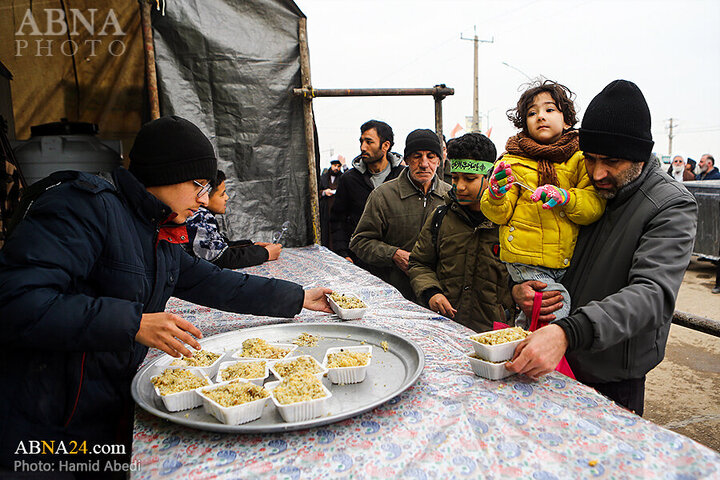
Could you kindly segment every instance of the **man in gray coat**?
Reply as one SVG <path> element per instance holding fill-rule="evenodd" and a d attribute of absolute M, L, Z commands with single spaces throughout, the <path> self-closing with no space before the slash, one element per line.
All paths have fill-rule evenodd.
<path fill-rule="evenodd" d="M 653 145 L 649 109 L 642 93 L 632 81 L 616 80 L 595 97 L 586 110 L 580 131 L 580 148 L 585 152 L 587 171 L 599 195 L 608 200 L 604 216 L 595 223 L 581 229 L 571 265 L 563 281 L 572 298 L 573 310 L 568 317 L 558 319 L 535 332 L 518 346 L 508 369 L 535 378 L 552 371 L 565 354 L 578 380 L 596 389 L 619 404 L 641 415 L 643 411 L 645 376 L 663 359 L 677 294 L 691 255 L 697 223 L 697 206 L 694 198 L 681 183 L 672 181 L 651 155 Z M 535 290 L 543 287 L 535 282 L 526 282 L 513 288 L 513 297 L 526 314 L 531 311 Z M 559 302 L 555 294 L 544 292 L 542 314 L 550 319 Z"/>
<path fill-rule="evenodd" d="M 410 133 L 406 140 L 404 157 L 409 167 L 396 178 L 377 187 L 369 196 L 362 215 L 350 241 L 350 249 L 367 265 L 369 271 L 397 288 L 404 297 L 414 302 L 415 298 L 408 275 L 409 257 L 421 230 L 426 220 L 436 207 L 444 203 L 443 196 L 452 188 L 435 175 L 442 158 L 442 146 L 438 137 L 433 131 L 426 129 L 419 129 Z"/>

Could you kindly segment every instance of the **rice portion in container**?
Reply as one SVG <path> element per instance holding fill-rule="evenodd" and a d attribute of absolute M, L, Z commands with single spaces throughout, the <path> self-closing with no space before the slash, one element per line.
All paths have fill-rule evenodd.
<path fill-rule="evenodd" d="M 526 338 L 531 334 L 520 327 L 514 327 L 473 335 L 466 338 L 470 341 L 477 356 L 481 359 L 491 362 L 499 362 L 511 359 L 517 346 Z"/>
<path fill-rule="evenodd" d="M 331 368 L 354 367 L 367 365 L 372 354 L 368 352 L 361 352 L 344 350 L 336 353 L 329 353 L 327 367 Z"/>
<path fill-rule="evenodd" d="M 177 366 L 200 367 L 207 367 L 213 365 L 221 356 L 221 355 L 204 350 L 204 349 L 193 353 L 193 357 L 183 357 L 183 358 L 174 360 L 170 365 Z"/>
<path fill-rule="evenodd" d="M 323 364 L 328 370 L 327 377 L 333 384 L 348 385 L 362 382 L 365 378 L 372 360 L 373 347 L 370 345 L 358 345 L 360 346 L 337 347 L 328 348 L 323 359 Z"/>
<path fill-rule="evenodd" d="M 241 382 L 234 382 L 209 389 L 202 390 L 203 395 L 211 399 L 224 407 L 231 407 L 270 397 L 269 393 L 265 388 L 251 383 Z"/>
<path fill-rule="evenodd" d="M 192 372 L 184 369 L 166 369 L 162 374 L 152 378 L 153 385 L 158 388 L 160 395 L 164 396 L 196 389 L 210 384 L 207 380 L 196 375 Z"/>
<path fill-rule="evenodd" d="M 492 332 L 470 337 L 473 340 L 479 343 L 487 345 L 496 345 L 524 339 L 531 333 L 520 327 L 513 327 L 494 331 Z"/>
<path fill-rule="evenodd" d="M 279 347 L 272 345 L 263 339 L 257 338 L 252 338 L 243 341 L 242 347 L 242 351 L 237 354 L 237 357 L 246 358 L 280 359 L 286 357 L 292 349 Z"/>
<path fill-rule="evenodd" d="M 273 371 L 283 378 L 296 374 L 307 373 L 312 375 L 325 372 L 325 369 L 313 358 L 309 356 L 302 356 L 294 359 L 275 363 L 273 366 Z"/>
<path fill-rule="evenodd" d="M 300 373 L 283 378 L 279 385 L 273 391 L 273 395 L 277 402 L 283 405 L 286 405 L 318 399 L 325 397 L 327 394 L 320 380 L 310 373 Z"/>
<path fill-rule="evenodd" d="M 264 378 L 266 373 L 266 361 L 257 361 L 253 362 L 242 362 L 236 363 L 220 370 L 222 380 L 230 380 L 238 378 L 249 379 Z"/>
<path fill-rule="evenodd" d="M 345 295 L 333 292 L 330 296 L 332 299 L 340 308 L 345 309 L 366 308 L 367 306 L 363 301 L 358 298 L 353 296 Z"/>
<path fill-rule="evenodd" d="M 265 406 L 270 399 L 270 392 L 262 386 L 254 384 L 242 379 L 236 379 L 224 383 L 196 390 L 197 396 L 200 397 L 205 411 L 215 417 L 222 423 L 230 425 L 237 425 L 253 421 L 261 417 Z"/>

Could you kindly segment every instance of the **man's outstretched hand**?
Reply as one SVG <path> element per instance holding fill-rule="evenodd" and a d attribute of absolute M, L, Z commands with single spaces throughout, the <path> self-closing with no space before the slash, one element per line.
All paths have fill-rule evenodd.
<path fill-rule="evenodd" d="M 549 324 L 533 332 L 516 347 L 512 360 L 504 365 L 512 372 L 524 374 L 533 379 L 537 379 L 541 376 L 551 372 L 555 369 L 567 350 L 568 342 L 565 333 L 562 328 L 554 324 Z"/>

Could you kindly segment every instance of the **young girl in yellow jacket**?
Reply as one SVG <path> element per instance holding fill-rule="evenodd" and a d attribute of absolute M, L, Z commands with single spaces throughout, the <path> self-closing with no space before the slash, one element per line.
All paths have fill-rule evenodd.
<path fill-rule="evenodd" d="M 587 173 L 583 153 L 579 151 L 578 134 L 572 127 L 577 121 L 571 92 L 567 87 L 549 80 L 534 82 L 521 96 L 516 108 L 508 111 L 508 118 L 523 131 L 507 140 L 506 151 L 495 165 L 489 184 L 481 199 L 481 209 L 488 219 L 500 225 L 500 259 L 505 262 L 513 282 L 537 280 L 547 284 L 546 290 L 560 290 L 564 296 L 563 307 L 555 313 L 557 319 L 566 316 L 570 313 L 570 299 L 567 291 L 560 282 L 570 264 L 580 225 L 588 225 L 598 220 L 604 211 L 605 201 L 597 195 Z M 525 316 L 521 313 L 516 322 L 527 327 Z"/>

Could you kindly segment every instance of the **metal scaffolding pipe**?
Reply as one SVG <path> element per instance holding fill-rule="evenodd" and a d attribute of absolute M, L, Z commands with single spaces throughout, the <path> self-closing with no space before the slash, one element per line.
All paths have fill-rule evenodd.
<path fill-rule="evenodd" d="M 310 198 L 310 209 L 313 240 L 314 244 L 321 244 L 321 237 L 319 209 L 319 197 L 316 166 L 314 126 L 314 120 L 312 106 L 312 97 L 303 97 L 303 104 L 304 127 L 306 143 L 306 150 L 308 166 L 308 183 Z M 298 28 L 298 32 L 300 51 L 300 61 L 301 81 L 304 89 L 312 91 L 311 84 L 311 76 L 309 56 L 309 51 L 307 39 L 307 19 L 303 17 L 299 19 Z"/>
<path fill-rule="evenodd" d="M 442 85 L 431 88 L 379 88 L 357 89 L 327 89 L 297 88 L 293 89 L 293 94 L 299 96 L 306 98 L 327 97 L 371 96 L 419 96 L 423 95 L 439 97 L 441 99 L 447 96 L 454 94 L 454 89 Z"/>
<path fill-rule="evenodd" d="M 720 337 L 720 321 L 698 316 L 684 312 L 679 311 L 675 311 L 673 316 L 672 323 L 698 331 L 719 337 Z"/>

